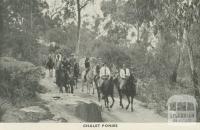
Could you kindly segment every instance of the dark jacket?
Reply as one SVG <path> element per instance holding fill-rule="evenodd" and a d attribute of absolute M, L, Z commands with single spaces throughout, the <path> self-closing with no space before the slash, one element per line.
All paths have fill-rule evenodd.
<path fill-rule="evenodd" d="M 90 68 L 90 62 L 89 61 L 85 61 L 85 68 Z"/>

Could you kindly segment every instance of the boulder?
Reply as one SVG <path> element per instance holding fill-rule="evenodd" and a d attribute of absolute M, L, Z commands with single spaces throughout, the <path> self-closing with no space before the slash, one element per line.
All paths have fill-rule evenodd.
<path fill-rule="evenodd" d="M 95 103 L 87 103 L 83 102 L 79 104 L 78 103 L 78 107 L 77 105 L 75 112 L 75 115 L 81 119 L 87 122 L 103 122 L 102 117 L 101 110 L 101 106 L 100 106 Z"/>

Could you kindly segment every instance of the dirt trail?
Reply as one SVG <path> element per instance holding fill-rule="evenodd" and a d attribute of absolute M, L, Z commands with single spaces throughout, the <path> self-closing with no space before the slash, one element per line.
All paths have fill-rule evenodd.
<path fill-rule="evenodd" d="M 65 119 L 69 122 L 82 122 L 82 120 L 75 116 L 74 111 L 75 106 L 80 102 L 85 102 L 89 103 L 90 102 L 94 102 L 100 105 L 102 104 L 103 111 L 102 112 L 102 116 L 104 121 L 109 122 L 161 122 L 167 122 L 167 119 L 159 115 L 152 110 L 143 107 L 141 102 L 137 100 L 134 100 L 134 112 L 131 112 L 130 109 L 127 111 L 125 109 L 121 109 L 119 106 L 119 99 L 115 97 L 115 103 L 112 109 L 109 111 L 105 108 L 103 104 L 104 104 L 103 99 L 100 103 L 97 101 L 97 97 L 96 93 L 93 95 L 91 95 L 81 92 L 81 88 L 78 84 L 78 89 L 74 89 L 75 93 L 73 94 L 59 93 L 58 87 L 57 87 L 55 83 L 54 84 L 55 79 L 47 77 L 43 79 L 42 79 L 40 83 L 41 85 L 45 86 L 48 91 L 47 93 L 39 95 L 41 99 L 47 102 L 46 106 L 47 106 L 52 114 L 54 114 L 54 121 L 57 120 Z M 126 105 L 128 101 L 124 100 L 123 99 L 123 104 Z"/>

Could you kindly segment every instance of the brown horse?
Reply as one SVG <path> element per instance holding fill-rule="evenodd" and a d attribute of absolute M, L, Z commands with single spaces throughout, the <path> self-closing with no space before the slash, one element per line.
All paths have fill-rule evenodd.
<path fill-rule="evenodd" d="M 126 96 L 128 100 L 128 105 L 126 106 L 126 110 L 128 110 L 130 103 L 131 105 L 131 110 L 133 113 L 133 100 L 136 94 L 136 83 L 137 81 L 133 75 L 132 73 L 128 79 L 126 79 L 126 83 L 124 85 L 123 89 L 119 89 L 121 88 L 119 86 L 121 81 L 120 80 L 119 76 L 114 79 L 114 83 L 118 90 L 119 94 L 120 101 L 120 105 L 123 109 L 123 105 L 122 101 L 123 95 L 127 95 Z"/>

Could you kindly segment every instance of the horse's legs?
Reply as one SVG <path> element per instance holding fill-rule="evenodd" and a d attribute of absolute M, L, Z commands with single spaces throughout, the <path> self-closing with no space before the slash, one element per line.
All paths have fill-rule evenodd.
<path fill-rule="evenodd" d="M 82 92 L 84 92 L 84 82 L 82 80 Z"/>
<path fill-rule="evenodd" d="M 122 99 L 122 90 L 119 90 L 119 92 L 120 104 L 121 107 L 124 108 L 123 106 Z"/>
<path fill-rule="evenodd" d="M 71 91 L 70 85 L 68 85 L 68 93 L 72 92 Z"/>
<path fill-rule="evenodd" d="M 109 111 L 109 100 L 107 95 L 106 98 L 105 96 L 107 103 L 107 107 Z"/>
<path fill-rule="evenodd" d="M 87 89 L 89 95 L 90 93 L 90 87 L 88 82 L 87 84 Z"/>
<path fill-rule="evenodd" d="M 105 97 L 104 99 L 105 107 L 107 107 L 107 101 Z"/>
<path fill-rule="evenodd" d="M 70 87 L 71 85 L 71 92 L 73 95 L 73 85 L 71 83 Z"/>
<path fill-rule="evenodd" d="M 67 84 L 63 87 L 65 87 L 65 92 L 68 93 L 68 89 Z"/>
<path fill-rule="evenodd" d="M 87 91 L 86 89 L 88 95 L 89 92 L 88 83 L 89 82 L 86 82 L 86 87 Z"/>
<path fill-rule="evenodd" d="M 130 103 L 130 99 L 128 95 L 127 94 L 128 104 L 126 107 L 126 111 L 129 107 Z"/>
<path fill-rule="evenodd" d="M 110 108 L 112 108 L 114 104 L 115 101 L 113 95 L 111 95 L 112 101 L 112 105 L 111 103 Z"/>
<path fill-rule="evenodd" d="M 75 85 L 77 90 L 77 88 L 78 78 L 75 79 Z"/>
<path fill-rule="evenodd" d="M 99 103 L 100 101 L 100 89 L 101 88 L 97 87 L 97 91 L 98 97 Z"/>
<path fill-rule="evenodd" d="M 131 96 L 131 110 L 133 113 L 133 98 L 135 97 Z"/>
<path fill-rule="evenodd" d="M 60 89 L 59 90 L 60 93 L 64 93 L 63 92 L 62 86 L 59 86 Z"/>

